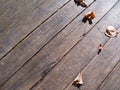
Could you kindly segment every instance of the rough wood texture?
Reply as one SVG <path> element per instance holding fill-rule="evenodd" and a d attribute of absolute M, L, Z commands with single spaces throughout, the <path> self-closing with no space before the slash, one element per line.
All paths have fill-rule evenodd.
<path fill-rule="evenodd" d="M 6 31 L 10 30 L 10 28 L 14 26 L 15 28 L 16 24 L 17 24 L 26 17 L 34 11 L 37 6 L 42 4 L 41 0 L 40 1 L 36 0 L 31 1 L 29 0 L 9 0 L 9 2 L 5 2 L 7 3 L 1 5 L 0 12 L 0 18 L 1 16 L 0 21 L 0 26 L 1 24 L 0 29 L 0 33 L 1 31 L 0 36 L 1 38 L 4 34 L 2 33 L 8 32 Z"/>
<path fill-rule="evenodd" d="M 57 66 L 52 70 L 51 71 L 44 79 L 45 80 L 42 80 L 38 83 L 36 87 L 33 88 L 33 90 L 41 89 L 46 90 L 49 88 L 49 90 L 55 89 L 60 90 L 65 88 L 71 81 L 72 80 L 74 80 L 75 76 L 80 70 L 86 66 L 86 64 L 88 64 L 91 59 L 97 54 L 97 48 L 100 42 L 104 43 L 109 39 L 103 35 L 105 34 L 99 32 L 97 29 L 99 27 L 104 27 L 105 23 L 106 25 L 106 26 L 110 24 L 113 24 L 114 26 L 114 22 L 120 18 L 116 18 L 115 20 L 116 14 L 119 14 L 119 12 L 115 13 L 112 12 L 116 12 L 116 8 L 114 8 L 109 12 L 111 13 L 108 13 L 106 17 L 100 21 L 100 24 L 96 25 L 96 27 L 87 35 L 86 36 L 77 46 L 73 48 L 73 49 L 67 56 L 63 58 L 61 62 L 59 62 Z M 118 27 L 120 23 L 115 26 Z M 114 19 L 111 19 L 111 17 L 114 17 Z M 54 79 L 52 78 L 50 77 L 54 77 Z M 109 19 L 108 17 L 109 15 Z"/>
<path fill-rule="evenodd" d="M 92 62 L 88 64 L 91 64 L 86 67 L 88 69 L 81 71 L 84 73 L 83 76 L 83 82 L 84 82 L 83 86 L 81 86 L 80 90 L 89 90 L 87 89 L 92 90 L 96 90 L 102 82 L 110 72 L 113 68 L 118 62 L 120 59 L 120 55 L 119 57 L 120 51 L 119 49 L 118 51 L 118 46 L 113 46 L 115 45 L 119 45 L 119 38 L 117 38 L 119 37 L 115 38 L 107 43 L 107 45 L 105 46 L 103 51 L 101 52 L 104 53 L 99 56 L 97 56 L 91 61 Z M 113 15 L 111 16 L 109 16 L 109 18 L 113 18 L 113 22 L 111 21 L 115 26 L 114 22 L 115 23 L 117 19 L 115 15 L 118 15 L 120 13 L 119 8 L 118 10 L 120 4 L 118 3 L 113 12 L 113 9 L 112 11 L 110 11 L 114 13 L 114 17 Z M 72 85 L 69 86 L 67 90 L 79 90 L 79 89 L 75 87 Z M 117 11 L 119 12 L 115 13 L 117 9 Z M 117 90 L 115 89 L 111 89 L 112 90 Z M 109 90 L 109 89 L 105 89 L 105 90 Z M 119 85 L 115 85 L 118 86 L 119 88 Z M 119 22 L 118 26 L 120 24 Z M 120 19 L 119 17 L 118 20 Z M 108 88 L 110 87 L 105 87 Z M 108 19 L 107 21 L 109 21 Z M 111 83 L 113 83 L 112 81 Z M 100 90 L 102 90 L 101 88 Z M 120 29 L 119 30 L 120 32 Z"/>
<path fill-rule="evenodd" d="M 107 44 L 106 46 L 105 44 L 104 50 L 97 58 L 91 61 L 87 67 L 83 70 L 83 74 L 84 78 L 83 79 L 85 84 L 82 86 L 81 87 L 82 90 L 96 90 L 98 87 L 106 77 L 112 70 L 116 64 L 117 64 L 120 59 L 120 48 L 117 48 L 120 43 L 120 42 L 117 41 L 120 39 L 120 36 L 115 39 L 114 37 L 114 39 L 109 41 Z M 115 90 L 117 89 L 112 89 Z"/>
<path fill-rule="evenodd" d="M 29 6 L 20 12 L 16 10 L 18 12 L 13 12 L 16 14 L 10 13 L 13 14 L 9 16 L 11 16 L 11 18 L 8 17 L 4 18 L 3 17 L 3 22 L 6 22 L 2 24 L 0 32 L 2 32 L 0 36 L 0 58 L 1 58 L 5 55 L 6 55 L 8 51 L 9 51 L 24 38 L 33 31 L 40 25 L 48 18 L 67 2 L 70 0 L 48 0 L 44 3 L 42 4 L 38 3 L 42 0 L 37 0 L 37 5 L 32 4 L 34 5 L 30 7 Z M 14 21 L 19 21 L 17 22 L 16 22 L 12 25 L 10 27 L 6 28 L 6 23 L 7 21 L 8 25 Z M 14 5 L 12 5 L 12 6 L 14 10 Z M 20 1 L 22 0 L 18 0 L 16 1 Z M 14 19 L 13 20 L 13 21 L 10 20 Z M 14 4 L 13 2 L 12 4 Z M 13 17 L 12 19 L 12 15 Z M 34 3 L 34 0 L 33 1 Z"/>
<path fill-rule="evenodd" d="M 72 1 L 69 3 L 64 7 L 60 10 L 48 20 L 43 24 L 25 40 L 9 53 L 6 57 L 1 60 L 2 63 L 4 63 L 4 65 L 2 65 L 0 71 L 2 74 L 2 76 L 0 78 L 1 83 L 4 82 L 13 74 L 26 62 L 38 51 L 52 38 L 63 28 L 75 17 L 84 9 L 82 8 L 77 8 L 76 4 L 75 6 L 73 1 Z M 4 69 L 5 67 L 10 67 L 12 64 L 12 67 L 8 69 L 9 68 Z M 88 3 L 92 2 L 92 0 L 89 2 Z M 4 70 L 3 72 L 3 68 Z M 7 71 L 7 75 L 6 73 Z M 69 14 L 70 13 L 72 14 Z"/>
<path fill-rule="evenodd" d="M 105 82 L 103 84 L 98 90 L 120 90 L 120 61 L 117 66 L 116 66 L 112 72 L 108 77 L 109 78 L 106 78 Z"/>
<path fill-rule="evenodd" d="M 120 55 L 119 57 L 120 51 L 120 36 L 111 39 L 107 37 L 102 33 L 100 31 L 104 32 L 108 25 L 111 25 L 118 29 L 120 26 L 120 16 L 119 18 L 120 12 L 120 0 L 99 0 L 92 2 L 95 0 L 86 0 L 87 5 L 91 5 L 87 7 L 89 8 L 84 8 L 80 6 L 78 8 L 75 4 L 73 0 L 35 0 L 31 1 L 27 0 L 0 0 L 0 59 L 0 90 L 49 90 L 79 90 L 72 85 L 73 81 L 81 70 L 83 73 L 83 80 L 84 84 L 79 88 L 82 90 L 111 89 L 111 86 L 113 90 L 117 89 L 119 90 L 119 81 L 116 81 L 117 76 L 119 79 L 119 73 L 118 69 L 119 67 L 118 63 L 120 62 Z M 96 17 L 93 22 L 92 26 L 87 23 L 82 23 L 82 18 L 91 10 L 95 11 Z M 98 47 L 100 43 L 104 45 L 103 51 L 98 56 Z M 110 84 L 115 83 L 113 86 Z M 98 28 L 101 28 L 99 32 Z"/>

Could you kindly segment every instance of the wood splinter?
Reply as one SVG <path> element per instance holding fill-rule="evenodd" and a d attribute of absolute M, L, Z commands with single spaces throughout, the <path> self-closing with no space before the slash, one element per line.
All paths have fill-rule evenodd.
<path fill-rule="evenodd" d="M 92 20 L 96 17 L 95 13 L 92 11 L 91 11 L 86 15 L 85 15 L 82 21 L 82 22 L 86 23 L 86 21 L 89 21 L 89 24 L 92 24 Z"/>
<path fill-rule="evenodd" d="M 103 49 L 103 45 L 101 43 L 98 48 L 99 50 L 98 49 L 98 54 L 100 54 Z"/>
<path fill-rule="evenodd" d="M 74 86 L 78 88 L 81 88 L 79 87 L 83 84 L 82 73 L 79 73 L 79 74 L 75 79 L 73 83 Z"/>

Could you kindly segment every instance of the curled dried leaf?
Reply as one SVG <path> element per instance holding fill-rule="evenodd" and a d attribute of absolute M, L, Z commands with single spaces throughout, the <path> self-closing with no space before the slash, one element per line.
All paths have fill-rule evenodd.
<path fill-rule="evenodd" d="M 112 26 L 108 26 L 106 30 L 105 35 L 111 38 L 112 37 L 118 37 L 116 36 L 120 33 Z"/>
<path fill-rule="evenodd" d="M 86 23 L 86 21 L 89 21 L 89 24 L 92 24 L 92 20 L 96 17 L 95 13 L 92 11 L 91 11 L 86 15 L 85 15 L 82 21 L 82 22 Z"/>
<path fill-rule="evenodd" d="M 79 73 L 79 74 L 75 79 L 73 83 L 73 85 L 77 87 L 78 88 L 83 84 L 82 73 Z"/>
<path fill-rule="evenodd" d="M 96 17 L 95 13 L 92 11 L 91 11 L 86 15 L 85 16 L 86 18 L 93 19 Z"/>
<path fill-rule="evenodd" d="M 83 7 L 87 7 L 87 4 L 82 0 L 74 0 L 74 1 L 77 6 L 81 5 Z"/>

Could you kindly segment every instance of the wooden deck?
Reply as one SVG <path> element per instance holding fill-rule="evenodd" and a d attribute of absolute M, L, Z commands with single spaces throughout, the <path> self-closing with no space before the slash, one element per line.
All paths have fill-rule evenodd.
<path fill-rule="evenodd" d="M 74 0 L 0 0 L 0 90 L 120 90 L 120 36 L 113 38 L 106 37 L 103 32 L 102 34 L 100 31 L 105 31 L 107 26 L 112 25 L 120 32 L 120 0 L 85 0 L 88 6 L 86 9 L 80 6 L 75 5 Z M 93 25 L 89 25 L 89 23 L 83 23 L 82 19 L 86 13 L 92 10 L 96 13 L 96 17 L 93 21 Z M 84 73 L 83 74 L 83 85 L 79 89 L 72 85 L 73 81 L 80 72 Z M 98 56 L 98 47 L 100 43 L 104 45 L 102 52 Z M 98 28 L 101 28 L 99 32 Z"/>

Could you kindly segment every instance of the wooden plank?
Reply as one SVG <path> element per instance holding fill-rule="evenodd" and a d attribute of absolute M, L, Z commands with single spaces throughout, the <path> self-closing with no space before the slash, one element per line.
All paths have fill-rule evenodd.
<path fill-rule="evenodd" d="M 43 0 L 45 1 L 41 0 L 36 0 L 32 1 L 26 0 L 9 0 L 9 1 L 7 4 L 6 2 L 4 6 L 1 6 L 0 10 L 3 10 L 3 13 L 0 14 L 3 16 L 5 16 L 10 18 L 14 20 L 12 21 L 16 21 L 17 18 L 18 20 L 21 16 L 21 18 L 25 17 L 30 14 L 37 8 L 39 7 L 44 8 L 43 5 L 44 7 L 47 3 L 48 6 L 52 4 L 53 2 L 56 6 L 56 1 L 54 0 Z M 64 2 L 60 5 L 63 5 L 67 2 Z M 60 6 L 56 7 L 57 8 Z"/>
<path fill-rule="evenodd" d="M 36 8 L 45 6 L 47 4 L 48 5 L 52 3 L 50 2 L 54 2 L 55 5 L 55 0 L 43 0 L 45 1 L 41 0 L 32 0 L 34 1 L 26 0 L 10 0 L 8 1 L 10 2 L 6 3 L 5 4 L 3 7 L 1 6 L 0 10 L 3 10 L 0 12 L 1 14 L 0 15 L 4 17 L 2 18 L 8 18 L 12 20 L 12 21 L 11 25 L 13 23 L 14 24 L 18 23 L 18 22 L 26 17 L 33 12 Z M 66 3 L 65 1 L 62 5 L 65 3 Z M 4 21 L 2 20 L 0 20 L 0 21 Z M 57 7 L 56 8 L 57 10 Z"/>
<path fill-rule="evenodd" d="M 26 0 L 9 0 L 9 2 L 7 2 L 3 5 L 1 5 L 0 10 L 0 18 L 1 16 L 0 21 L 0 33 L 1 31 L 0 36 L 2 36 L 2 32 L 4 31 L 4 33 L 7 29 L 7 32 L 9 28 L 12 24 L 12 26 L 17 23 L 21 20 L 23 19 L 31 13 L 33 12 L 35 7 L 34 4 L 39 3 L 41 3 L 36 0 L 32 1 Z M 10 24 L 7 24 L 8 23 Z"/>
<path fill-rule="evenodd" d="M 98 90 L 120 90 L 120 61 L 117 65 L 108 77 L 107 79 L 106 77 L 106 79 L 103 84 L 103 86 L 102 84 Z M 118 53 L 118 55 L 119 55 L 119 54 Z"/>
<path fill-rule="evenodd" d="M 28 0 L 9 0 L 9 1 L 1 5 L 0 10 L 3 10 L 3 13 L 0 14 L 0 15 L 9 17 L 9 18 L 13 17 L 15 13 L 15 14 L 19 12 L 24 11 L 24 9 L 27 9 L 28 10 L 26 7 L 28 7 L 31 8 L 31 5 L 34 4 L 37 2 L 37 0 L 34 1 L 28 1 Z M 21 14 L 19 13 L 19 14 Z M 30 9 L 29 10 L 30 10 Z M 25 13 L 25 12 L 24 12 Z"/>
<path fill-rule="evenodd" d="M 49 0 L 44 3 L 39 5 L 38 3 L 37 6 L 33 5 L 33 8 L 28 8 L 22 11 L 24 13 L 18 13 L 14 18 L 14 15 L 12 15 L 14 19 L 18 21 L 18 23 L 15 23 L 11 25 L 10 24 L 11 22 L 7 25 L 9 25 L 11 26 L 8 28 L 6 28 L 5 22 L 3 25 L 0 31 L 2 32 L 0 36 L 0 58 L 1 58 L 7 54 L 9 50 L 10 51 L 13 47 L 15 47 L 16 44 L 25 38 L 28 34 L 32 33 L 32 31 L 38 27 L 48 18 L 66 3 L 70 0 Z M 21 17 L 16 16 L 18 15 Z M 30 9 L 32 10 L 27 10 Z M 38 2 L 39 4 L 39 1 Z M 25 13 L 26 12 L 28 13 Z M 25 16 L 27 17 L 24 17 Z M 7 20 L 6 21 L 7 23 Z"/>
<path fill-rule="evenodd" d="M 45 76 L 47 77 L 45 77 L 38 82 L 35 87 L 32 88 L 32 90 L 40 90 L 38 89 L 44 90 L 48 90 L 49 87 L 49 90 L 63 90 L 75 77 L 80 70 L 86 66 L 89 62 L 97 53 L 97 51 L 99 43 L 104 43 L 109 39 L 103 35 L 105 34 L 99 32 L 97 29 L 99 27 L 104 27 L 105 23 L 107 25 L 105 26 L 112 24 L 114 25 L 114 22 L 117 22 L 115 21 L 119 19 L 115 17 L 117 16 L 115 15 L 119 15 L 119 9 L 117 13 L 116 10 L 117 9 L 120 3 L 117 5 L 118 6 L 114 8 L 101 20 L 98 25 L 96 25 L 94 29 L 80 42 L 77 46 L 72 49 L 73 50 L 63 58 L 62 57 L 62 61 L 58 63 L 56 67 L 52 69 L 50 73 Z M 47 70 L 49 71 L 52 68 L 50 67 L 46 69 L 46 73 L 44 70 L 43 74 L 46 74 Z M 50 57 L 48 61 L 52 59 Z M 38 66 L 39 68 L 41 64 L 39 64 Z M 116 26 L 118 25 L 119 27 L 119 22 Z M 45 58 L 43 61 L 46 60 Z M 102 5 L 105 6 L 105 4 Z M 113 17 L 113 19 L 110 18 Z M 50 56 L 53 57 L 53 56 L 54 55 Z M 100 0 L 99 3 L 100 5 Z M 106 3 L 108 4 L 107 1 Z M 91 49 L 92 47 L 92 51 Z M 40 58 L 39 59 L 40 61 Z"/>
<path fill-rule="evenodd" d="M 0 66 L 1 68 L 0 67 L 0 72 L 2 75 L 0 77 L 0 84 L 2 84 L 15 73 L 18 69 L 32 57 L 35 53 L 39 51 L 39 49 L 41 49 L 44 45 L 45 44 L 57 34 L 62 29 L 68 24 L 69 24 L 70 21 L 76 17 L 76 15 L 80 14 L 81 11 L 85 9 L 81 7 L 77 8 L 77 7 L 72 0 L 70 3 L 69 3 L 64 7 L 60 10 L 47 21 L 43 24 L 34 32 L 20 44 L 4 58 L 1 61 L 1 63 L 4 63 L 4 65 L 1 64 Z M 89 0 L 88 2 L 89 4 L 94 0 Z M 11 67 L 11 68 L 8 69 L 7 67 Z M 4 68 L 4 72 L 3 70 Z M 11 66 L 12 64 L 12 67 Z"/>

